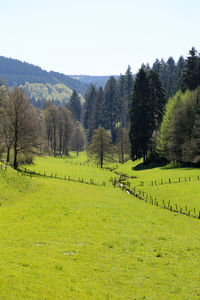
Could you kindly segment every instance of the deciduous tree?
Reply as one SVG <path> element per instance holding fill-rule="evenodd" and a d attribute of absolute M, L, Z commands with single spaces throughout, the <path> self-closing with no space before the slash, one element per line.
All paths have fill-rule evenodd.
<path fill-rule="evenodd" d="M 88 155 L 90 158 L 95 160 L 100 166 L 102 168 L 105 161 L 107 160 L 111 160 L 112 154 L 111 137 L 109 133 L 103 127 L 99 127 L 98 129 L 94 131 L 94 134 L 92 138 L 92 142 L 88 149 Z"/>

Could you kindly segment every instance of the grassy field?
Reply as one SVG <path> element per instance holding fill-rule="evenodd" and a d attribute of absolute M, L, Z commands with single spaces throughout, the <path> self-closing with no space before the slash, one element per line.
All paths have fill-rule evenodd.
<path fill-rule="evenodd" d="M 132 189 L 134 186 L 136 191 L 140 190 L 146 192 L 144 193 L 150 195 L 154 198 L 156 197 L 157 201 L 163 206 L 163 200 L 166 206 L 167 206 L 169 202 L 173 209 L 177 207 L 179 211 L 181 210 L 186 213 L 190 210 L 190 215 L 198 217 L 200 209 L 200 168 L 175 168 L 167 166 L 148 168 L 141 168 L 141 161 L 135 161 L 134 163 L 129 161 L 115 170 L 119 173 L 123 173 L 128 175 L 128 181 L 130 181 Z"/>
<path fill-rule="evenodd" d="M 200 299 L 200 275 L 199 262 L 200 240 L 200 220 L 174 213 L 141 201 L 123 191 L 108 184 L 104 187 L 61 180 L 53 178 L 22 176 L 9 168 L 0 172 L 0 206 L 0 299 L 128 299 Z M 74 175 L 85 169 L 85 177 L 89 167 L 93 177 L 100 180 L 101 175 L 111 171 L 103 171 L 98 168 L 79 165 L 74 169 L 70 163 L 66 164 L 66 158 L 45 158 L 36 158 L 35 165 L 30 167 L 40 170 L 53 171 L 55 166 L 57 174 L 64 174 L 70 168 L 69 173 Z M 130 177 L 135 172 L 128 163 L 117 170 L 130 172 Z M 138 183 L 142 177 L 142 173 L 138 173 Z M 151 172 L 150 169 L 137 172 Z M 84 163 L 84 157 L 80 158 Z M 109 176 L 105 179 L 109 182 Z"/>
<path fill-rule="evenodd" d="M 113 173 L 106 166 L 103 169 L 97 168 L 97 166 L 91 162 L 87 162 L 87 157 L 85 153 L 80 153 L 78 157 L 72 154 L 69 158 L 67 157 L 58 158 L 50 157 L 38 157 L 34 159 L 34 164 L 25 166 L 28 170 L 42 173 L 43 175 L 45 171 L 45 175 L 51 176 L 51 175 L 64 178 L 65 175 L 67 179 L 70 175 L 70 179 L 78 181 L 82 180 L 86 182 L 90 182 L 90 180 L 94 180 L 95 184 L 101 185 L 104 181 L 107 185 L 111 185 L 110 179 L 113 177 L 119 178 L 120 177 Z"/>

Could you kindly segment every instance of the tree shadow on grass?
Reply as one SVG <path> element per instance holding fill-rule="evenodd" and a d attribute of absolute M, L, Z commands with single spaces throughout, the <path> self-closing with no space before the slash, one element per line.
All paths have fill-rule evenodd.
<path fill-rule="evenodd" d="M 171 163 L 158 162 L 153 162 L 155 163 L 151 163 L 144 165 L 143 163 L 139 163 L 139 164 L 133 167 L 132 166 L 132 170 L 136 171 L 147 170 L 157 168 L 161 168 L 162 170 L 179 169 L 191 170 L 195 168 L 200 168 L 200 165 L 190 164 Z"/>
<path fill-rule="evenodd" d="M 131 168 L 133 169 L 131 170 L 138 171 L 152 169 L 160 167 L 164 167 L 166 166 L 165 164 L 156 162 L 157 163 L 153 162 L 155 163 L 151 163 L 144 165 L 143 163 L 139 163 L 139 164 Z"/>

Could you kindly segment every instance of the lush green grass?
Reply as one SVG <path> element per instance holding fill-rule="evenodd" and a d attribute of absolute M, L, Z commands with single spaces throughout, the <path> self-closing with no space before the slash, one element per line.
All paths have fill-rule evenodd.
<path fill-rule="evenodd" d="M 118 178 L 118 176 L 113 173 L 108 169 L 103 169 L 99 168 L 94 164 L 88 162 L 85 153 L 79 153 L 81 154 L 77 157 L 73 155 L 69 157 L 62 157 L 58 158 L 50 157 L 35 157 L 34 164 L 25 166 L 28 170 L 38 172 L 45 174 L 49 176 L 52 174 L 55 176 L 64 178 L 64 176 L 69 177 L 77 181 L 80 179 L 89 182 L 92 178 L 96 184 L 101 185 L 105 181 L 107 185 L 111 185 L 110 178 L 114 177 Z"/>
<path fill-rule="evenodd" d="M 8 169 L 6 174 L 0 171 L 0 182 L 1 186 L 0 197 L 1 206 L 0 213 L 0 299 L 146 299 L 200 299 L 200 275 L 199 262 L 200 240 L 200 224 L 199 220 L 176 214 L 143 202 L 120 190 L 109 185 L 105 187 L 89 185 L 50 178 L 36 177 L 31 179 Z M 49 164 L 49 157 L 36 160 L 43 165 Z M 93 167 L 94 172 L 93 176 L 100 176 L 104 171 Z M 78 170 L 82 171 L 85 167 L 79 165 Z M 59 165 L 61 159 L 55 159 Z"/>
<path fill-rule="evenodd" d="M 129 176 L 128 181 L 130 181 L 132 189 L 134 187 L 137 192 L 140 190 L 146 192 L 144 193 L 150 195 L 154 198 L 156 197 L 157 201 L 162 205 L 164 200 L 166 207 L 169 201 L 173 209 L 176 209 L 176 204 L 179 211 L 181 207 L 183 212 L 188 212 L 190 209 L 190 214 L 195 216 L 199 216 L 200 206 L 200 180 L 198 180 L 198 176 L 200 176 L 200 172 L 199 168 L 175 168 L 167 166 L 147 168 L 142 168 L 141 161 L 137 161 L 133 162 L 130 161 L 122 165 L 115 171 L 126 174 Z"/>

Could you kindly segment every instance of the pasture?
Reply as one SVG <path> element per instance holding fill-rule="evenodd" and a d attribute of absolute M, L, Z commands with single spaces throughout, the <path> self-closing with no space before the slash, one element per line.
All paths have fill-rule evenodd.
<path fill-rule="evenodd" d="M 1 186 L 0 197 L 1 206 L 0 211 L 0 299 L 175 299 L 200 299 L 200 277 L 199 262 L 200 240 L 200 220 L 168 211 L 139 200 L 118 188 L 114 188 L 111 184 L 109 178 L 115 175 L 108 170 L 102 170 L 93 166 L 79 165 L 85 161 L 84 155 L 77 160 L 73 157 L 68 158 L 75 163 L 66 163 L 66 158 L 38 157 L 34 165 L 25 167 L 48 173 L 55 172 L 59 175 L 83 176 L 92 176 L 97 181 L 105 181 L 107 186 L 100 186 L 40 176 L 26 176 L 16 172 L 10 168 L 0 171 L 0 182 Z M 128 162 L 123 166 L 118 167 L 117 172 L 127 172 L 130 176 L 138 176 L 131 181 L 131 185 L 141 181 L 159 177 L 161 170 L 144 170 L 136 171 L 132 169 L 133 163 Z M 198 170 L 182 170 L 183 174 L 197 174 Z M 167 177 L 172 170 L 166 169 Z M 193 194 L 189 189 L 184 192 Z M 195 184 L 199 182 L 195 181 L 189 184 Z M 153 171 L 152 175 L 146 173 Z"/>

